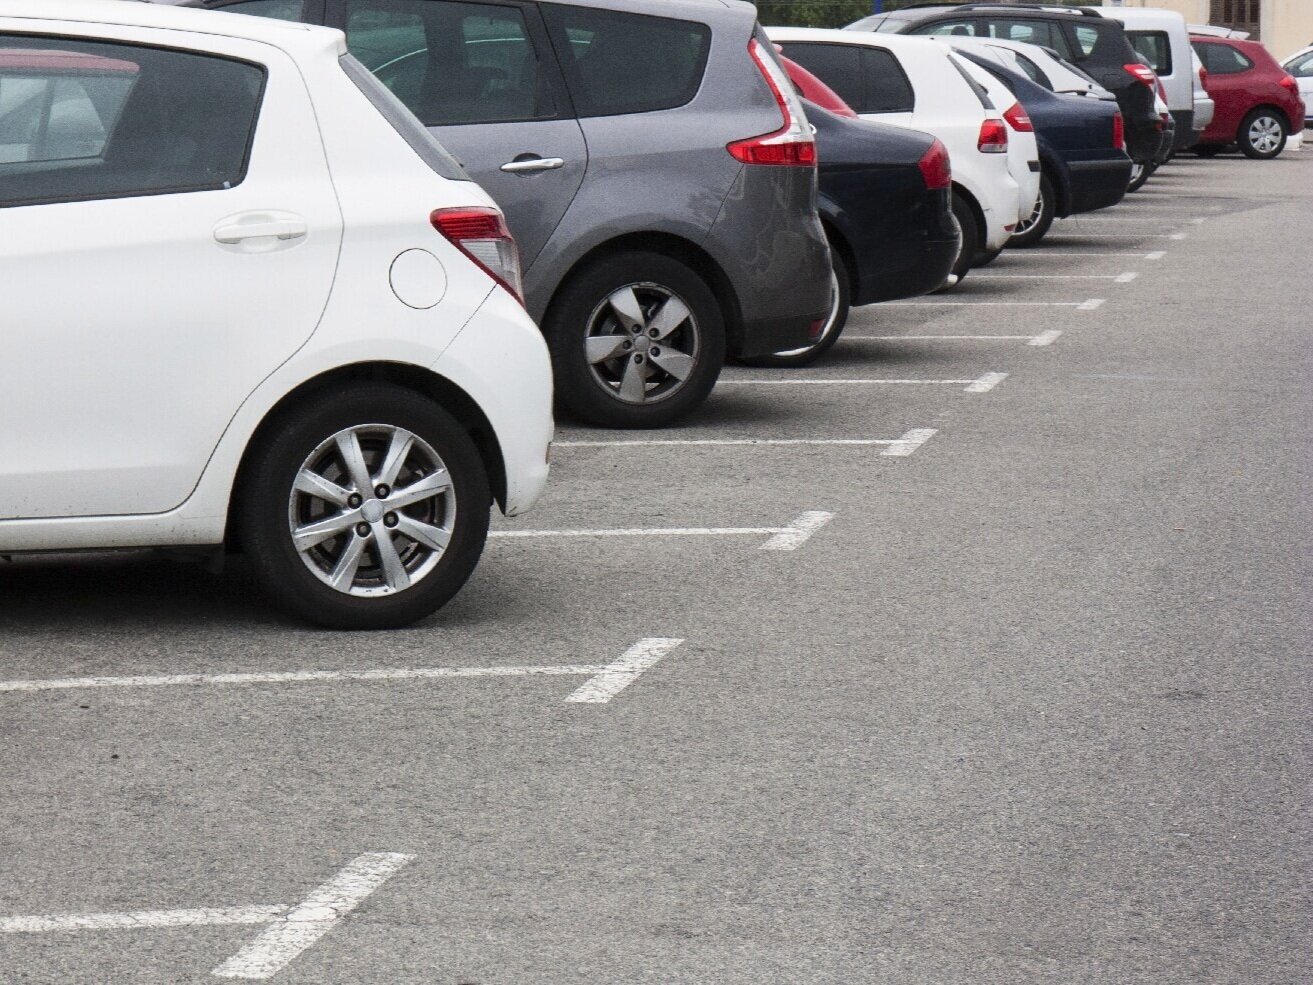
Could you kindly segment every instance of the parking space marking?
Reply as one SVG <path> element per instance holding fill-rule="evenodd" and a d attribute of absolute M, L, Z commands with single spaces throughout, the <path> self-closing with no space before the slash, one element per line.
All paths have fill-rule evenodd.
<path fill-rule="evenodd" d="M 1105 299 L 1090 299 L 1078 305 L 1076 310 L 1085 311 L 1089 311 L 1096 310 L 1104 304 Z"/>
<path fill-rule="evenodd" d="M 1049 346 L 1059 338 L 1063 334 L 1061 330 L 1051 329 L 1040 333 L 1028 341 L 1026 345 L 1040 347 Z"/>
<path fill-rule="evenodd" d="M 1092 310 L 1103 303 L 1103 299 L 1088 299 L 1081 302 L 1023 301 L 949 301 L 927 300 L 881 302 L 881 307 L 898 306 L 1036 306 L 1071 307 L 1080 310 Z"/>
<path fill-rule="evenodd" d="M 985 280 L 1040 279 L 1047 280 L 1108 280 L 1116 282 L 1125 282 L 1136 279 L 1137 274 L 1128 272 L 1115 275 L 1061 275 L 1022 273 L 992 274 L 976 274 L 974 280 Z"/>
<path fill-rule="evenodd" d="M 809 531 L 807 536 L 833 518 L 834 514 L 822 511 L 808 511 L 793 520 L 789 525 L 782 527 L 698 527 L 676 528 L 663 527 L 643 528 L 607 528 L 507 531 L 490 532 L 489 537 L 521 538 L 618 537 L 707 536 L 739 536 L 768 535 L 772 538 L 762 545 L 762 549 L 783 549 L 775 545 L 781 536 L 792 534 L 804 529 Z M 803 537 L 795 541 L 798 546 L 808 538 Z"/>
<path fill-rule="evenodd" d="M 398 871 L 414 859 L 415 855 L 375 851 L 359 856 L 327 882 L 320 886 L 235 955 L 215 969 L 212 974 L 217 977 L 256 979 L 269 979 L 332 929 L 343 918 Z"/>
<path fill-rule="evenodd" d="M 1042 251 L 1028 251 L 1024 256 L 1026 260 L 1056 257 L 1068 258 L 1073 257 L 1091 258 L 1112 257 L 1134 257 L 1149 260 L 1158 260 L 1166 255 L 1166 251 L 1152 251 L 1148 252 L 1128 251 L 1072 252 L 1052 251 L 1044 250 Z"/>
<path fill-rule="evenodd" d="M 683 639 L 669 638 L 647 638 L 639 641 L 616 661 L 602 669 L 565 699 L 569 703 L 605 704 L 628 687 L 640 676 L 682 643 Z"/>
<path fill-rule="evenodd" d="M 165 910 L 131 911 L 115 913 L 79 913 L 23 916 L 0 918 L 0 933 L 30 933 L 202 926 L 262 924 L 280 918 L 288 909 L 284 904 L 259 906 Z"/>
<path fill-rule="evenodd" d="M 854 335 L 845 333 L 842 337 L 845 342 L 887 342 L 914 341 L 1020 341 L 1032 346 L 1047 346 L 1061 336 L 1061 330 L 1049 330 L 1034 336 L 1024 335 L 912 335 L 890 336 Z"/>
<path fill-rule="evenodd" d="M 1164 238 L 1175 240 L 1183 240 L 1187 238 L 1186 233 L 1093 233 L 1074 230 L 1067 232 L 1053 231 L 1045 240 L 1050 241 L 1064 239 L 1141 239 Z"/>
<path fill-rule="evenodd" d="M 911 429 L 898 439 L 653 439 L 554 441 L 554 447 L 630 447 L 730 446 L 889 446 L 881 454 L 885 456 L 907 457 L 937 433 L 937 428 Z"/>
<path fill-rule="evenodd" d="M 800 378 L 778 379 L 721 379 L 717 385 L 800 386 L 847 385 L 962 385 L 967 393 L 982 393 L 987 392 L 1004 379 L 1008 374 L 988 372 L 975 379 L 907 379 L 885 378 Z M 985 386 L 985 381 L 992 381 Z"/>
<path fill-rule="evenodd" d="M 105 688 L 162 687 L 182 686 L 362 682 L 396 682 L 401 681 L 542 676 L 594 676 L 608 672 L 611 665 L 573 664 L 567 665 L 523 666 L 375 668 L 356 670 L 326 670 L 208 674 L 190 674 L 120 677 L 96 677 L 6 681 L 0 682 L 0 692 L 41 692 Z M 802 514 L 787 527 L 745 528 L 748 533 L 768 535 L 773 539 L 782 535 L 792 535 L 795 549 L 834 515 L 817 511 Z M 778 546 L 769 541 L 761 547 L 773 550 L 794 549 Z M 175 911 L 183 914 L 200 911 Z M 741 533 L 745 530 L 733 530 L 726 532 Z"/>

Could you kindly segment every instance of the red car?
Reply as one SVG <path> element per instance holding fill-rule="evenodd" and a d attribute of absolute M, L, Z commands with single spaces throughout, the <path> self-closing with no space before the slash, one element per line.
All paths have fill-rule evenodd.
<path fill-rule="evenodd" d="M 1305 107 L 1296 81 L 1259 42 L 1194 34 L 1191 41 L 1207 73 L 1207 90 L 1215 104 L 1214 119 L 1193 149 L 1202 156 L 1212 156 L 1234 142 L 1247 157 L 1262 159 L 1276 158 L 1284 148 L 1288 136 L 1304 128 Z"/>

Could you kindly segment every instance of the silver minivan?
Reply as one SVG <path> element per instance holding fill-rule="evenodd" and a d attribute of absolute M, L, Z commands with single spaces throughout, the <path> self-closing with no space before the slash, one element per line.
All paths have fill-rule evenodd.
<path fill-rule="evenodd" d="M 748 3 L 707 0 L 332 0 L 162 0 L 229 11 L 325 24 L 345 31 L 348 49 L 406 105 L 502 207 L 521 251 L 527 307 L 549 340 L 560 404 L 585 421 L 604 426 L 639 428 L 665 426 L 696 408 L 710 392 L 727 356 L 746 359 L 805 346 L 818 335 L 830 311 L 832 288 L 827 242 L 816 211 L 815 145 L 801 105 Z"/>

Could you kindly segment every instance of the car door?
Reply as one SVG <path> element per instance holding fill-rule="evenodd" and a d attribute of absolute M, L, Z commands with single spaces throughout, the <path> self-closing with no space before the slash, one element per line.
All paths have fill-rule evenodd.
<path fill-rule="evenodd" d="M 210 37 L 197 38 L 198 51 L 177 50 L 181 35 L 108 28 L 143 44 L 89 38 L 0 35 L 0 265 L 4 273 L 5 382 L 0 392 L 0 515 L 9 518 L 161 513 L 185 502 L 233 414 L 260 382 L 312 335 L 328 298 L 341 235 L 341 219 L 307 92 L 294 62 L 268 45 Z"/>
<path fill-rule="evenodd" d="M 420 118 L 435 136 L 504 210 L 527 272 L 575 197 L 587 167 L 587 146 L 561 80 L 560 71 L 535 4 L 452 0 L 337 0 L 326 20 L 345 31 L 349 49 Z"/>
<path fill-rule="evenodd" d="M 1198 42 L 1195 47 L 1209 74 L 1208 90 L 1215 103 L 1214 120 L 1209 133 L 1210 139 L 1233 140 L 1243 117 L 1252 106 L 1252 97 L 1247 93 L 1246 74 L 1254 68 L 1253 62 L 1237 49 L 1223 42 Z"/>
<path fill-rule="evenodd" d="M 1301 97 L 1305 104 L 1305 112 L 1306 120 L 1313 115 L 1313 51 L 1309 51 L 1288 61 L 1284 67 L 1296 80 L 1300 90 Z"/>

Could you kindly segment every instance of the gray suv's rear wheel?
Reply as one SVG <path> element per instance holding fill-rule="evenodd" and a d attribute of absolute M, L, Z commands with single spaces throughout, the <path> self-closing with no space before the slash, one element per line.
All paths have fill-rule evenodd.
<path fill-rule="evenodd" d="M 627 252 L 600 259 L 575 275 L 558 293 L 543 324 L 552 356 L 559 402 L 588 423 L 617 428 L 649 428 L 666 426 L 701 405 L 714 385 L 725 359 L 725 335 L 721 311 L 713 293 L 697 274 L 671 257 L 648 252 Z"/>

